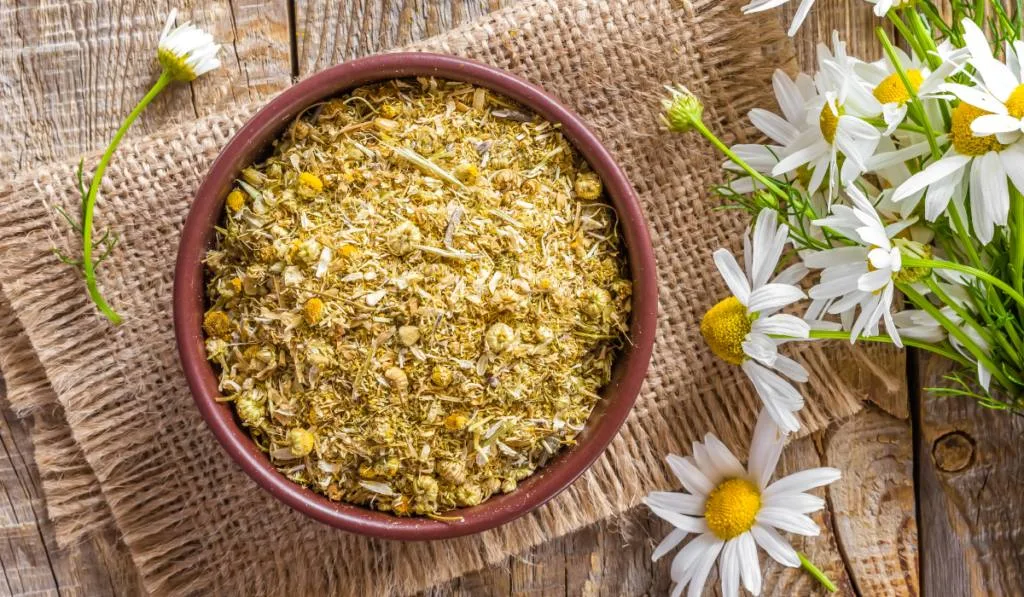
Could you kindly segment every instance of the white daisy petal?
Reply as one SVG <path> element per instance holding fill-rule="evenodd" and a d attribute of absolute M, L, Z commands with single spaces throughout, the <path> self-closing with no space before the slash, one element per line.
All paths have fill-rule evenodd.
<path fill-rule="evenodd" d="M 751 443 L 748 473 L 762 490 L 766 487 L 776 467 L 785 443 L 786 435 L 776 424 L 768 413 L 762 410 L 758 418 Z"/>
<path fill-rule="evenodd" d="M 1019 85 L 1017 77 L 1005 64 L 993 58 L 975 58 L 972 63 L 984 81 L 987 88 L 996 99 L 1002 102 L 1006 101 L 1015 88 Z"/>
<path fill-rule="evenodd" d="M 978 136 L 985 136 L 998 133 L 1011 132 L 1020 132 L 1021 120 L 1012 116 L 1003 114 L 987 114 L 976 118 L 971 123 L 971 131 Z"/>
<path fill-rule="evenodd" d="M 666 459 L 671 469 L 688 492 L 694 495 L 705 497 L 714 489 L 714 485 L 710 482 L 705 474 L 696 467 L 690 459 L 685 458 L 670 454 Z"/>
<path fill-rule="evenodd" d="M 741 344 L 744 354 L 768 367 L 772 367 L 778 355 L 777 345 L 772 340 L 765 336 L 757 334 L 748 334 L 747 338 Z"/>
<path fill-rule="evenodd" d="M 685 586 L 689 582 L 704 556 L 716 543 L 721 541 L 711 533 L 707 532 L 690 541 L 679 553 L 677 557 L 673 562 L 670 572 L 672 580 Z"/>
<path fill-rule="evenodd" d="M 808 381 L 809 377 L 808 371 L 800 364 L 794 360 L 781 354 L 777 356 L 774 365 L 775 369 L 790 379 L 797 382 L 804 382 Z"/>
<path fill-rule="evenodd" d="M 722 550 L 719 566 L 721 579 L 722 597 L 739 597 L 740 574 L 739 543 L 735 538 L 726 542 Z"/>
<path fill-rule="evenodd" d="M 795 81 L 793 81 L 782 69 L 776 69 L 773 74 L 772 81 L 775 94 L 779 105 L 785 117 L 789 122 L 794 123 L 799 122 L 805 118 L 805 112 L 804 97 Z"/>
<path fill-rule="evenodd" d="M 1007 225 L 1010 200 L 1008 187 L 1006 181 L 1007 177 L 997 152 L 991 151 L 979 157 L 982 186 L 982 198 L 988 205 L 992 215 L 993 221 L 996 225 L 1002 226 Z M 975 200 L 973 195 L 971 201 Z"/>
<path fill-rule="evenodd" d="M 693 517 L 685 515 L 648 504 L 647 504 L 653 513 L 675 527 L 688 533 L 702 533 L 707 531 L 707 526 L 703 518 Z"/>
<path fill-rule="evenodd" d="M 767 411 L 774 421 L 783 431 L 792 432 L 799 430 L 799 422 L 793 413 L 801 408 L 803 404 L 803 400 L 799 393 L 781 377 L 753 361 L 749 360 L 740 365 L 753 384 Z"/>
<path fill-rule="evenodd" d="M 746 589 L 755 596 L 760 594 L 761 590 L 761 572 L 756 550 L 756 544 L 752 535 L 748 532 L 740 535 L 736 540 L 738 544 L 738 552 L 740 567 L 740 573 L 743 584 Z"/>
<path fill-rule="evenodd" d="M 1006 148 L 997 154 L 1002 162 L 1003 168 L 1006 173 L 1018 191 L 1024 192 L 1024 147 L 1018 144 Z"/>
<path fill-rule="evenodd" d="M 677 492 L 655 491 L 647 495 L 643 501 L 647 505 L 692 516 L 703 516 L 704 510 L 705 499 L 699 496 Z"/>
<path fill-rule="evenodd" d="M 709 433 L 705 435 L 705 443 L 709 455 L 713 461 L 717 469 L 723 473 L 726 478 L 733 478 L 743 476 L 745 472 L 744 467 L 731 451 L 713 434 Z"/>
<path fill-rule="evenodd" d="M 795 338 L 807 338 L 809 334 L 810 328 L 809 324 L 801 318 L 788 314 L 776 314 L 766 317 L 760 318 L 754 321 L 752 325 L 751 331 L 762 334 L 771 335 L 780 335 Z"/>
<path fill-rule="evenodd" d="M 959 155 L 949 155 L 933 163 L 920 172 L 912 176 L 897 188 L 893 194 L 892 200 L 897 202 L 902 200 L 955 172 L 960 170 L 971 161 L 971 157 Z"/>
<path fill-rule="evenodd" d="M 779 507 L 763 506 L 759 511 L 756 517 L 757 522 L 787 532 L 808 536 L 816 536 L 820 533 L 820 529 L 814 521 L 804 514 L 798 513 L 786 507 Z"/>
<path fill-rule="evenodd" d="M 795 568 L 800 566 L 799 558 L 792 546 L 773 529 L 760 524 L 756 524 L 751 528 L 750 532 L 755 542 L 771 557 L 782 565 Z"/>
<path fill-rule="evenodd" d="M 715 542 L 706 548 L 702 555 L 700 560 L 694 570 L 687 593 L 688 597 L 699 597 L 703 591 L 708 576 L 724 545 L 722 540 L 715 538 Z"/>
<path fill-rule="evenodd" d="M 883 270 L 879 269 L 860 276 L 857 281 L 857 288 L 862 291 L 869 292 L 873 292 L 883 287 L 887 284 L 891 282 L 891 272 L 887 269 Z"/>
<path fill-rule="evenodd" d="M 786 508 L 798 513 L 805 514 L 819 511 L 825 507 L 825 502 L 824 498 L 814 495 L 805 493 L 789 493 L 785 494 L 777 494 L 763 500 L 763 506 L 770 507 Z"/>
<path fill-rule="evenodd" d="M 768 486 L 762 494 L 766 499 L 776 494 L 789 493 L 799 493 L 834 482 L 841 478 L 841 471 L 831 467 L 821 467 L 797 472 L 782 478 Z"/>
<path fill-rule="evenodd" d="M 791 37 L 795 36 L 796 33 L 809 13 L 810 10 L 815 0 L 801 0 L 787 33 Z"/>
<path fill-rule="evenodd" d="M 749 282 L 736 261 L 735 257 L 726 249 L 719 249 L 714 252 L 713 257 L 716 266 L 733 295 L 743 304 L 749 307 L 748 303 L 750 299 L 751 292 Z"/>
<path fill-rule="evenodd" d="M 799 134 L 799 130 L 783 118 L 773 113 L 763 109 L 755 108 L 749 112 L 748 117 L 753 125 L 771 139 L 777 143 L 785 145 L 791 142 Z"/>
<path fill-rule="evenodd" d="M 653 552 L 651 557 L 652 561 L 657 561 L 666 554 L 677 546 L 688 536 L 687 532 L 680 529 L 673 529 L 658 545 Z"/>
<path fill-rule="evenodd" d="M 802 290 L 792 285 L 771 283 L 762 286 L 753 291 L 749 297 L 749 301 L 746 305 L 751 312 L 759 312 L 775 310 L 800 300 L 806 296 Z"/>
<path fill-rule="evenodd" d="M 947 91 L 957 96 L 960 100 L 985 111 L 1000 114 L 1007 114 L 1007 109 L 998 99 L 978 88 L 954 83 L 948 83 L 939 87 L 944 91 Z"/>

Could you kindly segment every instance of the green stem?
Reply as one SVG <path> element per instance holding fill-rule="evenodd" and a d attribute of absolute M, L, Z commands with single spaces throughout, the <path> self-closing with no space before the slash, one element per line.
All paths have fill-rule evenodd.
<path fill-rule="evenodd" d="M 876 35 L 905 88 L 909 96 L 908 109 L 916 112 L 919 121 L 924 128 L 927 141 L 934 159 L 940 158 L 942 154 L 940 150 L 928 116 L 914 86 L 910 81 L 903 66 L 900 61 L 892 44 L 883 28 L 877 26 Z"/>
<path fill-rule="evenodd" d="M 1013 264 L 1012 268 L 1014 287 L 1017 292 L 1024 295 L 1024 198 L 1014 185 L 1010 185 L 1010 195 L 1012 214 L 1012 250 Z"/>
<path fill-rule="evenodd" d="M 986 328 L 980 324 L 967 310 L 962 307 L 947 294 L 936 281 L 934 276 L 929 276 L 926 280 L 926 284 L 931 291 L 936 295 L 940 302 L 950 307 L 953 311 L 959 317 L 968 325 L 977 330 L 979 334 L 983 334 Z M 993 336 L 1005 352 L 1012 358 L 1013 362 L 1019 362 L 1019 357 L 1017 352 L 1009 343 L 1004 334 L 993 334 Z M 983 314 L 987 315 L 983 309 L 979 309 Z"/>
<path fill-rule="evenodd" d="M 944 314 L 927 299 L 907 284 L 898 285 L 899 290 L 917 306 L 930 314 L 947 332 L 951 336 L 956 338 L 972 355 L 982 365 L 996 378 L 1002 387 L 1008 391 L 1012 391 L 1013 385 L 1003 372 L 991 359 L 960 327 L 956 325 Z"/>
<path fill-rule="evenodd" d="M 969 367 L 971 363 L 950 346 L 937 345 L 909 338 L 901 338 L 904 345 L 927 351 Z M 811 330 L 809 337 L 816 339 L 850 340 L 850 333 L 845 331 Z M 892 339 L 888 336 L 860 336 L 858 340 L 878 343 L 893 344 Z"/>
<path fill-rule="evenodd" d="M 797 551 L 798 557 L 801 563 L 801 567 L 820 583 L 824 588 L 830 592 L 836 592 L 838 589 L 836 585 L 818 568 L 808 559 L 806 555 L 801 552 Z"/>
<path fill-rule="evenodd" d="M 974 246 L 972 237 L 968 233 L 965 224 L 956 205 L 953 205 L 949 212 L 957 233 L 965 250 L 973 265 L 978 268 L 982 267 L 980 258 Z"/>
<path fill-rule="evenodd" d="M 96 264 L 93 260 L 93 216 L 101 181 L 107 167 L 120 142 L 132 124 L 153 99 L 174 79 L 165 70 L 146 94 L 129 114 L 115 134 L 111 142 L 102 156 L 92 178 L 83 209 L 82 231 L 83 239 L 83 254 L 82 263 L 87 289 L 90 297 L 101 312 L 115 325 L 120 324 L 122 319 L 109 305 L 100 292 L 97 284 L 95 268 Z"/>
<path fill-rule="evenodd" d="M 1024 297 L 1006 283 L 985 271 L 969 266 L 949 261 L 929 259 L 923 259 L 904 256 L 902 260 L 902 267 L 920 267 L 932 269 L 942 269 L 961 272 L 985 281 L 995 286 L 1004 292 L 1020 305 L 1024 307 Z"/>
<path fill-rule="evenodd" d="M 911 50 L 923 60 L 926 60 L 925 55 L 916 38 L 911 31 L 903 21 L 897 14 L 895 10 L 890 10 L 887 15 L 889 19 L 900 34 L 911 46 Z"/>
<path fill-rule="evenodd" d="M 753 178 L 759 182 L 779 197 L 786 200 L 789 196 L 770 180 L 761 173 L 755 170 L 739 157 L 727 146 L 710 131 L 702 121 L 696 120 L 692 122 L 695 129 L 699 132 L 711 143 L 731 161 L 737 165 Z"/>
<path fill-rule="evenodd" d="M 902 11 L 907 15 L 918 41 L 925 53 L 922 59 L 927 62 L 932 69 L 936 68 L 941 65 L 942 59 L 936 55 L 937 51 L 937 47 L 931 33 L 921 18 L 919 11 L 915 8 L 906 8 Z"/>

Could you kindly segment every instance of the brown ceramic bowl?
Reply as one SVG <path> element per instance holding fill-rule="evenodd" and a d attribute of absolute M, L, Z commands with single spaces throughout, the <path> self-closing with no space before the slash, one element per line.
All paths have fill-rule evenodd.
<path fill-rule="evenodd" d="M 173 299 L 174 322 L 182 367 L 198 408 L 218 440 L 242 469 L 273 496 L 312 518 L 341 529 L 374 537 L 407 540 L 427 540 L 465 535 L 496 527 L 539 507 L 567 487 L 594 462 L 617 433 L 635 401 L 650 361 L 655 332 L 657 297 L 654 256 L 646 224 L 635 193 L 623 172 L 581 119 L 541 89 L 506 72 L 482 64 L 450 56 L 421 53 L 398 53 L 374 56 L 345 63 L 316 74 L 285 91 L 256 114 L 222 150 L 197 193 L 183 229 L 176 266 Z M 241 169 L 267 156 L 272 142 L 299 113 L 312 104 L 371 82 L 414 76 L 431 76 L 476 84 L 512 98 L 551 122 L 560 123 L 567 137 L 601 178 L 619 215 L 634 286 L 630 332 L 631 344 L 617 360 L 611 381 L 575 445 L 560 454 L 509 494 L 495 496 L 475 507 L 457 510 L 462 521 L 446 522 L 417 517 L 399 517 L 351 504 L 334 502 L 292 482 L 277 472 L 235 419 L 231 406 L 217 400 L 220 395 L 215 371 L 206 358 L 201 321 L 205 310 L 203 256 L 214 240 L 214 226 L 221 218 L 224 201 Z"/>

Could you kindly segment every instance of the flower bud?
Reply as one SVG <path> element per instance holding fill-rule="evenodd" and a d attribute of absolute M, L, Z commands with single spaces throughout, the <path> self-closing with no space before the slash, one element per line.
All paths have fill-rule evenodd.
<path fill-rule="evenodd" d="M 702 121 L 704 107 L 700 100 L 684 86 L 678 85 L 674 87 L 666 87 L 671 96 L 662 100 L 664 111 L 662 120 L 672 132 L 686 132 L 693 128 L 694 124 Z"/>

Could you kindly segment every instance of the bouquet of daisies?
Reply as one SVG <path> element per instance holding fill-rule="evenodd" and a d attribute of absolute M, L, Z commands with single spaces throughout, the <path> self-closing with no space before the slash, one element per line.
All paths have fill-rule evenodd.
<path fill-rule="evenodd" d="M 726 155 L 727 182 L 716 190 L 732 205 L 749 210 L 756 219 L 744 249 L 743 266 L 723 248 L 713 258 L 732 294 L 707 311 L 700 328 L 713 353 L 743 368 L 775 422 L 785 431 L 795 431 L 802 398 L 791 382 L 806 381 L 807 373 L 799 363 L 779 353 L 781 344 L 800 340 L 833 339 L 888 343 L 931 351 L 959 365 L 939 392 L 973 397 L 988 407 L 1017 410 L 1024 402 L 1024 259 L 1024 42 L 1019 40 L 1024 15 L 997 2 L 952 2 L 951 19 L 945 21 L 932 1 L 876 2 L 876 14 L 889 18 L 908 50 L 899 49 L 880 26 L 876 31 L 885 57 L 872 63 L 851 56 L 837 34 L 818 48 L 818 73 L 793 77 L 777 70 L 772 81 L 780 110 L 753 109 L 748 117 L 770 142 L 727 147 L 703 124 L 701 101 L 682 87 L 671 88 L 665 103 L 664 121 L 673 132 L 698 131 Z M 754 3 L 749 10 L 779 3 Z"/>
<path fill-rule="evenodd" d="M 1019 411 L 1024 405 L 1024 110 L 1024 43 L 1019 39 L 1024 21 L 1024 0 L 1007 10 L 1000 2 L 952 0 L 941 10 L 929 0 L 868 0 L 900 35 L 897 45 L 881 26 L 875 30 L 885 58 L 871 63 L 850 55 L 838 35 L 818 47 L 817 74 L 792 77 L 779 70 L 772 79 L 779 110 L 753 109 L 748 117 L 769 143 L 726 146 L 704 123 L 701 100 L 681 86 L 669 88 L 663 119 L 672 132 L 698 131 L 725 155 L 726 182 L 716 189 L 728 206 L 749 210 L 754 220 L 740 259 L 724 248 L 712 255 L 730 293 L 708 310 L 701 321 L 701 333 L 715 356 L 742 369 L 765 406 L 754 431 L 746 467 L 712 433 L 693 445 L 692 456 L 667 458 L 685 492 L 652 492 L 644 503 L 675 528 L 655 550 L 655 560 L 693 535 L 672 562 L 673 594 L 701 594 L 714 563 L 718 563 L 723 595 L 737 595 L 741 585 L 755 595 L 761 589 L 757 547 L 785 566 L 801 566 L 834 591 L 832 584 L 779 534 L 816 535 L 819 528 L 807 514 L 823 508 L 823 500 L 807 491 L 839 480 L 839 471 L 828 468 L 804 471 L 770 482 L 787 434 L 800 428 L 797 414 L 804 403 L 798 384 L 809 377 L 802 364 L 779 351 L 785 344 L 823 339 L 887 343 L 930 351 L 956 364 L 944 387 L 932 391 L 974 398 L 987 407 Z M 783 5 L 787 0 L 753 0 L 744 10 L 751 12 Z M 814 0 L 801 0 L 790 35 L 806 16 Z"/>

